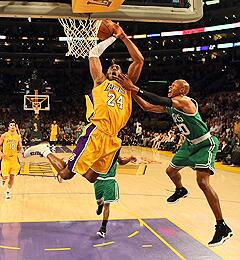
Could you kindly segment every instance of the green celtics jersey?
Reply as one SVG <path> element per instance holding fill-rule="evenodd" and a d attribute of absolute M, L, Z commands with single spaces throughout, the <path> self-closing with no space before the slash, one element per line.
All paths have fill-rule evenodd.
<path fill-rule="evenodd" d="M 100 175 L 96 178 L 99 180 L 101 180 L 111 178 L 111 179 L 115 177 L 116 173 L 117 165 L 117 160 L 115 163 L 108 172 L 107 174 L 98 174 Z"/>
<path fill-rule="evenodd" d="M 195 114 L 188 114 L 173 107 L 169 108 L 170 107 L 166 108 L 168 113 L 172 115 L 173 120 L 177 126 L 179 130 L 188 140 L 192 140 L 204 135 L 205 134 L 209 132 L 207 125 L 204 123 L 198 111 L 198 106 L 197 102 L 193 99 L 191 99 L 195 105 L 197 109 Z"/>

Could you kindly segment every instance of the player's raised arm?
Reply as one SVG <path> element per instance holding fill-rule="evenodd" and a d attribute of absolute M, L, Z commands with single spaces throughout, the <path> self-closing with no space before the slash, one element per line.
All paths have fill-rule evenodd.
<path fill-rule="evenodd" d="M 122 28 L 117 24 L 114 24 L 115 36 L 116 37 L 122 40 L 123 42 L 126 46 L 130 55 L 133 60 L 133 61 L 129 67 L 128 72 L 129 78 L 133 81 L 131 82 L 136 83 L 140 75 L 144 62 L 144 58 L 141 53 L 136 46 L 127 36 L 124 32 Z"/>
<path fill-rule="evenodd" d="M 99 57 L 100 57 L 105 50 L 106 49 L 116 40 L 116 38 L 112 36 L 107 39 L 99 43 L 94 47 L 90 50 L 89 55 L 89 63 L 90 71 L 92 78 L 94 82 L 94 87 L 97 86 L 103 82 L 106 78 L 106 77 L 103 72 L 102 67 L 102 65 Z"/>

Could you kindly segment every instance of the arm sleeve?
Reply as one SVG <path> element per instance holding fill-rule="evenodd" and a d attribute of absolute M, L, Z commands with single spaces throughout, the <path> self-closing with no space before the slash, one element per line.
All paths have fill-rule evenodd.
<path fill-rule="evenodd" d="M 89 58 L 94 57 L 100 57 L 105 50 L 106 49 L 116 40 L 116 38 L 112 36 L 103 41 L 98 44 L 90 50 L 89 54 Z"/>
<path fill-rule="evenodd" d="M 154 105 L 159 105 L 169 107 L 173 106 L 172 105 L 172 100 L 170 98 L 166 97 L 161 97 L 153 93 L 145 91 L 140 89 L 137 93 L 137 95 L 145 100 L 150 103 Z"/>

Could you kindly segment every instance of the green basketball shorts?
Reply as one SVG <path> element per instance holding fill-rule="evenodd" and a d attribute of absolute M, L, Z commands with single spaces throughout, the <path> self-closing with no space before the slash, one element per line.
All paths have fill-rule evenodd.
<path fill-rule="evenodd" d="M 118 201 L 119 197 L 119 187 L 117 182 L 115 179 L 112 179 L 108 180 L 96 180 L 94 184 L 95 194 L 96 200 L 99 200 L 103 198 L 103 199 L 105 203 L 109 203 L 113 202 Z"/>
<path fill-rule="evenodd" d="M 198 144 L 192 144 L 186 139 L 181 147 L 174 156 L 171 161 L 170 166 L 177 169 L 180 169 L 188 166 L 196 170 L 202 168 L 206 168 L 211 170 L 211 174 L 214 174 L 214 164 L 216 155 L 218 148 L 218 140 L 215 136 L 211 136 L 211 137 L 205 140 Z"/>

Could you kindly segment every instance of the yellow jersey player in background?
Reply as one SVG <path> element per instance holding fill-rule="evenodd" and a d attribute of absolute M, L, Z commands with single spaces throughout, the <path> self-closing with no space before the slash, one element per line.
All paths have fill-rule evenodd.
<path fill-rule="evenodd" d="M 66 179 L 70 179 L 77 173 L 83 175 L 89 182 L 94 183 L 99 174 L 107 174 L 109 170 L 115 163 L 119 155 L 121 145 L 121 141 L 117 136 L 118 132 L 125 126 L 131 114 L 132 108 L 132 101 L 131 92 L 121 88 L 123 87 L 112 78 L 119 75 L 122 71 L 121 67 L 117 64 L 110 66 L 106 75 L 103 72 L 101 62 L 99 58 L 106 48 L 112 44 L 116 39 L 120 39 L 126 46 L 133 61 L 130 65 L 127 73 L 133 82 L 137 81 L 141 72 L 144 60 L 143 56 L 135 45 L 126 35 L 123 30 L 118 24 L 114 24 L 114 35 L 101 42 L 90 50 L 89 55 L 89 63 L 90 71 L 94 84 L 92 92 L 87 98 L 87 116 L 90 123 L 85 128 L 78 140 L 75 149 L 73 150 L 72 155 L 69 159 L 67 165 L 53 154 L 51 152 L 47 144 L 42 144 L 28 148 L 25 152 L 23 156 L 28 157 L 34 154 L 40 154 L 48 158 L 51 163 L 58 173 L 58 180 Z"/>
<path fill-rule="evenodd" d="M 58 138 L 59 131 L 59 127 L 56 121 L 54 120 L 50 127 L 50 144 L 55 146 L 57 142 Z"/>
<path fill-rule="evenodd" d="M 20 136 L 17 132 L 16 126 L 16 122 L 12 119 L 9 123 L 8 127 L 8 131 L 1 135 L 0 140 L 0 159 L 2 159 L 1 164 L 2 181 L 3 187 L 9 176 L 8 186 L 6 194 L 6 199 L 10 199 L 10 192 L 14 182 L 14 176 L 17 175 L 20 169 L 20 166 L 18 158 L 18 148 L 21 153 L 23 153 L 23 150 Z"/>

